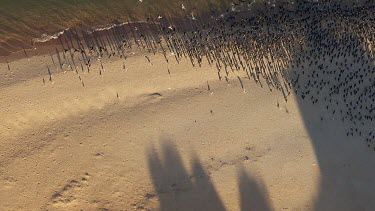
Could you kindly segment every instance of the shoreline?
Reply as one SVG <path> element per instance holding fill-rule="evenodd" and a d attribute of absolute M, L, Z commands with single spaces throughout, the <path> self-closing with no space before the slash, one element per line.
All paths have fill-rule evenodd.
<path fill-rule="evenodd" d="M 48 34 L 43 34 L 38 37 L 32 38 L 28 41 L 14 40 L 9 41 L 3 44 L 10 46 L 14 46 L 13 48 L 19 50 L 13 51 L 5 50 L 0 48 L 0 63 L 6 63 L 6 59 L 10 62 L 24 58 L 26 58 L 25 51 L 29 57 L 40 55 L 55 54 L 55 48 L 61 48 L 59 38 L 62 38 L 70 28 L 66 28 L 66 29 Z M 141 24 L 149 25 L 150 23 L 145 20 L 140 20 L 138 21 L 125 22 L 113 21 L 112 23 L 97 25 L 85 29 L 76 28 L 77 31 L 89 33 L 99 32 L 100 36 L 113 29 L 119 26 Z M 273 14 L 268 12 L 264 5 L 258 2 L 245 10 L 241 11 L 236 11 L 236 13 L 249 12 L 255 17 L 259 15 L 271 15 Z M 284 11 L 294 12 L 297 6 L 287 1 L 276 2 L 275 8 L 282 6 Z M 183 22 L 190 17 L 174 17 L 170 15 L 167 15 L 169 21 L 176 23 Z M 214 11 L 217 19 L 234 11 L 227 10 L 226 12 L 222 9 L 222 11 L 218 10 Z M 207 12 L 197 13 L 201 16 L 203 20 L 214 18 Z M 374 8 L 375 4 L 371 5 L 363 5 L 364 0 L 357 3 L 359 4 L 353 8 L 366 6 Z M 150 24 L 159 24 L 156 17 L 154 17 L 155 23 Z M 342 8 L 348 9 L 348 5 L 342 5 Z M 78 33 L 81 40 L 82 38 L 82 33 Z M 47 41 L 37 41 L 47 39 Z"/>
<path fill-rule="evenodd" d="M 195 13 L 193 12 L 189 15 L 185 14 L 185 16 L 177 17 L 167 13 L 165 16 L 161 15 L 162 20 L 158 20 L 158 16 L 152 17 L 154 23 L 147 22 L 150 20 L 125 21 L 125 22 L 114 21 L 111 23 L 98 25 L 87 28 L 73 28 L 74 30 L 79 31 L 79 38 L 82 39 L 82 32 L 84 31 L 89 34 L 97 32 L 102 35 L 120 26 L 143 24 L 146 26 L 150 24 L 162 24 L 168 22 L 178 28 L 178 23 L 186 23 L 188 19 L 194 19 L 198 14 L 200 20 L 196 19 L 195 21 L 202 22 L 202 20 L 212 19 L 213 20 L 222 18 L 234 12 L 238 14 L 251 12 L 254 17 L 265 13 L 264 4 L 256 3 L 245 9 L 241 5 L 241 10 L 229 10 L 225 11 L 223 8 L 215 7 L 213 11 L 199 12 Z M 43 34 L 35 38 L 30 38 L 28 45 L 26 41 L 13 40 L 9 41 L 10 43 L 5 42 L 5 45 L 14 46 L 13 48 L 19 50 L 13 51 L 5 50 L 0 48 L 0 63 L 5 63 L 7 59 L 9 62 L 14 61 L 19 59 L 26 58 L 25 52 L 26 50 L 28 56 L 33 56 L 42 54 L 46 54 L 46 55 L 55 53 L 55 48 L 61 47 L 59 39 L 64 37 L 67 31 L 72 30 L 69 28 L 49 34 Z M 284 2 L 277 2 L 277 5 L 282 5 L 287 10 L 294 11 L 295 7 L 286 1 Z M 156 32 L 149 31 L 148 32 L 154 33 Z M 41 42 L 37 40 L 44 40 Z M 185 25 L 184 27 L 190 27 Z M 193 25 L 189 26 L 193 28 Z"/>
<path fill-rule="evenodd" d="M 30 58 L 39 55 L 43 55 L 56 54 L 56 47 L 59 51 L 59 52 L 63 50 L 62 42 L 69 45 L 69 48 L 65 48 L 68 46 L 64 46 L 64 49 L 74 50 L 73 48 L 77 46 L 76 40 L 66 40 L 69 38 L 65 33 L 72 33 L 69 28 L 49 36 L 47 41 L 40 42 L 36 41 L 40 38 L 35 38 L 31 47 L 32 48 L 25 48 L 21 50 L 14 52 L 9 53 L 9 55 L 0 55 L 0 63 L 6 63 L 6 61 L 10 62 L 25 58 Z M 143 24 L 147 25 L 147 22 L 139 21 L 141 22 L 124 23 L 114 24 L 106 26 L 99 26 L 93 29 L 93 31 L 85 31 L 85 33 L 90 34 L 96 33 L 103 38 L 107 34 L 112 32 L 115 28 L 127 25 L 131 26 L 132 25 Z M 78 33 L 79 39 L 83 39 L 82 33 Z M 73 42 L 73 45 L 69 43 L 69 41 Z M 80 30 L 83 32 L 85 30 Z M 86 47 L 88 46 L 83 46 Z"/>
<path fill-rule="evenodd" d="M 152 1 L 148 1 L 142 2 L 138 1 L 126 2 L 113 0 L 107 3 L 100 1 L 95 3 L 87 2 L 85 5 L 85 0 L 66 3 L 56 4 L 54 8 L 47 0 L 38 4 L 28 5 L 27 8 L 32 9 L 30 13 L 24 14 L 19 11 L 12 11 L 23 5 L 8 5 L 8 3 L 3 4 L 4 12 L 0 7 L 0 12 L 3 12 L 4 16 L 9 16 L 8 19 L 0 18 L 0 26 L 3 30 L 0 33 L 0 56 L 8 56 L 14 52 L 32 47 L 33 40 L 41 38 L 45 33 L 47 36 L 56 34 L 68 28 L 75 28 L 90 31 L 102 26 L 106 27 L 113 24 L 143 21 L 147 20 L 147 15 L 155 18 L 159 15 L 164 15 L 176 18 L 183 18 L 192 12 L 201 14 L 213 9 L 218 12 L 222 11 L 229 6 L 229 0 L 224 0 L 217 4 L 212 0 L 194 0 L 185 4 L 185 9 L 181 9 L 181 3 L 176 1 L 162 4 L 158 4 Z M 71 4 L 78 6 L 71 8 L 67 7 Z M 196 6 L 202 4 L 200 8 Z M 41 11 L 38 12 L 38 7 Z M 102 14 L 106 12 L 109 14 Z"/>
<path fill-rule="evenodd" d="M 203 210 L 212 211 L 239 210 L 371 210 L 375 205 L 373 198 L 375 194 L 375 131 L 373 127 L 375 120 L 375 58 L 373 45 L 375 38 L 374 8 L 355 8 L 349 12 L 340 5 L 321 2 L 315 3 L 304 1 L 295 12 L 260 11 L 261 15 L 230 12 L 222 19 L 204 22 L 205 17 L 196 16 L 196 20 L 167 19 L 161 23 L 127 25 L 91 34 L 71 29 L 55 40 L 58 51 L 52 46 L 43 46 L 37 56 L 12 61 L 9 72 L 5 63 L 0 63 L 0 114 L 0 199 L 0 210 Z M 42 54 L 42 50 L 55 52 L 50 56 Z"/>

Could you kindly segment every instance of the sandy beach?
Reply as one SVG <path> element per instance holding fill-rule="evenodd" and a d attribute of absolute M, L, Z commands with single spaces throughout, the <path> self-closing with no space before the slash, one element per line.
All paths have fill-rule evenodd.
<path fill-rule="evenodd" d="M 257 2 L 258 9 L 242 2 L 234 4 L 224 12 L 213 9 L 204 13 L 176 2 L 184 16 L 179 19 L 167 16 L 148 17 L 146 21 L 120 24 L 104 30 L 93 30 L 68 29 L 55 39 L 0 59 L 0 210 L 28 210 L 167 211 L 229 211 L 268 210 L 369 211 L 375 209 L 375 155 L 375 71 L 373 10 L 375 5 L 364 2 L 341 3 L 296 1 L 276 4 Z M 132 2 L 137 5 L 143 1 Z"/>
<path fill-rule="evenodd" d="M 94 63 L 90 73 L 80 72 L 84 87 L 75 72 L 69 71 L 53 74 L 51 83 L 42 67 L 48 55 L 19 60 L 11 63 L 12 72 L 7 71 L 6 64 L 1 64 L 2 75 L 8 79 L 0 89 L 2 120 L 0 124 L 0 152 L 1 197 L 0 210 L 250 210 L 313 210 L 325 203 L 348 210 L 355 208 L 367 210 L 374 205 L 371 196 L 375 190 L 373 186 L 372 153 L 367 148 L 357 144 L 355 138 L 350 139 L 341 135 L 341 126 L 329 120 L 322 126 L 314 113 L 319 109 L 307 104 L 303 108 L 300 101 L 293 93 L 286 104 L 281 93 L 262 88 L 246 78 L 243 71 L 233 73 L 227 82 L 218 80 L 214 68 L 206 64 L 202 68 L 194 67 L 187 61 L 166 63 L 162 55 L 149 55 L 152 65 L 147 62 L 143 54 L 137 54 L 128 59 L 125 70 L 121 59 L 114 59 L 103 62 L 105 72 L 99 76 L 99 62 Z M 320 187 L 328 179 L 332 186 Z M 237 77 L 243 78 L 244 92 Z M 28 71 L 17 71 L 27 67 Z"/>

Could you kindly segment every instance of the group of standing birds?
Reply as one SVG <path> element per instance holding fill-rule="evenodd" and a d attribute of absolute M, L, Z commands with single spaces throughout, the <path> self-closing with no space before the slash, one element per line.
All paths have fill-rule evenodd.
<path fill-rule="evenodd" d="M 206 62 L 215 69 L 219 80 L 228 80 L 229 74 L 242 71 L 246 77 L 263 87 L 281 92 L 287 102 L 289 94 L 294 93 L 300 101 L 310 103 L 323 111 L 317 114 L 322 122 L 329 118 L 346 123 L 349 127 L 346 135 L 363 139 L 368 147 L 375 151 L 375 66 L 374 62 L 375 4 L 371 1 L 355 3 L 351 5 L 329 1 L 304 1 L 298 0 L 291 3 L 267 3 L 254 10 L 243 6 L 247 1 L 239 1 L 226 11 L 213 10 L 202 13 L 195 12 L 193 20 L 189 15 L 177 18 L 166 14 L 160 14 L 157 18 L 147 17 L 147 21 L 116 25 L 107 31 L 93 32 L 68 30 L 60 39 L 62 49 L 56 51 L 59 64 L 56 66 L 62 69 L 62 63 L 68 63 L 72 70 L 80 64 L 81 70 L 90 70 L 91 63 L 97 59 L 118 57 L 125 60 L 130 52 L 138 51 L 150 54 L 146 59 L 152 65 L 152 54 L 162 53 L 167 63 L 172 59 L 178 63 L 183 59 L 188 59 L 193 66 L 201 66 L 202 62 Z M 100 74 L 102 74 L 103 65 L 101 60 Z M 238 76 L 243 89 L 243 80 Z M 183 10 L 190 10 L 182 4 Z"/>

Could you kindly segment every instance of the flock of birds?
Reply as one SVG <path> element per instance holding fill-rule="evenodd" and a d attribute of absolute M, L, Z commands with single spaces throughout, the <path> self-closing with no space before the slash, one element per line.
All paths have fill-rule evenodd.
<path fill-rule="evenodd" d="M 145 21 L 117 25 L 107 30 L 89 32 L 84 30 L 68 29 L 59 39 L 62 48 L 56 48 L 55 53 L 50 55 L 54 66 L 62 70 L 67 67 L 74 71 L 90 71 L 91 64 L 95 61 L 100 61 L 99 75 L 104 70 L 102 59 L 116 57 L 124 60 L 123 69 L 131 51 L 137 50 L 151 54 L 162 53 L 167 63 L 172 59 L 178 62 L 187 58 L 194 67 L 206 62 L 215 69 L 219 80 L 227 80 L 230 73 L 236 71 L 243 71 L 246 77 L 263 87 L 267 87 L 270 91 L 277 90 L 283 94 L 285 102 L 293 91 L 300 99 L 325 109 L 326 115 L 320 117 L 321 121 L 328 117 L 348 123 L 347 136 L 359 137 L 364 140 L 367 146 L 375 151 L 375 66 L 374 62 L 375 28 L 374 13 L 375 5 L 370 1 L 349 6 L 331 1 L 296 1 L 291 4 L 274 4 L 267 2 L 260 9 L 246 10 L 235 9 L 248 2 L 242 1 L 233 4 L 232 8 L 220 13 L 214 9 L 204 14 L 194 13 L 193 18 L 173 18 L 169 16 L 147 17 Z M 47 66 L 50 81 L 52 79 L 51 67 Z M 243 88 L 243 78 L 237 76 Z M 150 57 L 145 55 L 147 62 L 152 63 Z M 183 10 L 188 9 L 182 4 Z"/>

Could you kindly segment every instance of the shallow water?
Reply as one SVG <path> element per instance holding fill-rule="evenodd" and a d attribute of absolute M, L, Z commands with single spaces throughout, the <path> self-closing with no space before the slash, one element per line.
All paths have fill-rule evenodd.
<path fill-rule="evenodd" d="M 29 48 L 33 45 L 32 39 L 40 37 L 44 34 L 49 35 L 56 33 L 67 28 L 75 27 L 89 29 L 87 28 L 107 25 L 116 22 L 125 22 L 130 21 L 143 20 L 148 16 L 153 16 L 155 19 L 158 15 L 181 16 L 187 16 L 194 12 L 202 12 L 210 10 L 222 10 L 228 7 L 230 0 L 144 0 L 50 0 L 0 0 L 0 55 L 5 55 L 23 48 Z M 182 10 L 182 3 L 186 9 Z"/>

